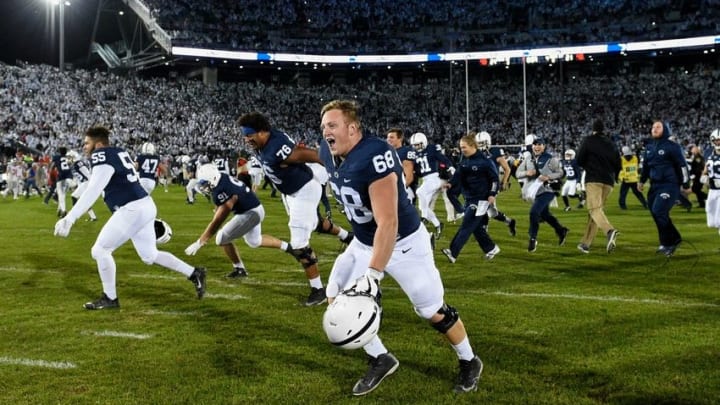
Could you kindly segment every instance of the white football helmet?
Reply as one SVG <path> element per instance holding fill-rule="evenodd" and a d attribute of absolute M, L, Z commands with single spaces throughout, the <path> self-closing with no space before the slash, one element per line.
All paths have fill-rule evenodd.
<path fill-rule="evenodd" d="M 157 244 L 164 244 L 169 242 L 171 238 L 172 234 L 172 230 L 170 226 L 166 222 L 161 219 L 157 218 L 154 223 L 154 226 Z"/>
<path fill-rule="evenodd" d="M 323 328 L 329 340 L 333 345 L 345 349 L 358 349 L 370 342 L 377 334 L 379 330 L 382 310 L 373 297 L 368 295 L 355 293 L 352 289 L 339 294 L 327 308 L 323 317 Z"/>
<path fill-rule="evenodd" d="M 221 174 L 218 169 L 216 165 L 212 163 L 207 163 L 202 165 L 198 168 L 196 172 L 196 176 L 198 181 L 198 186 L 204 193 L 216 187 L 221 178 Z"/>
<path fill-rule="evenodd" d="M 142 154 L 149 155 L 154 155 L 155 153 L 155 148 L 154 144 L 149 142 L 146 142 L 141 145 L 140 151 Z"/>
<path fill-rule="evenodd" d="M 572 149 L 568 149 L 567 151 L 566 149 L 564 156 L 566 160 L 571 160 L 575 158 L 576 154 L 576 152 Z"/>
<path fill-rule="evenodd" d="M 479 149 L 484 150 L 486 150 L 490 148 L 491 144 L 491 137 L 489 133 L 485 131 L 481 131 L 480 133 L 476 134 L 476 135 L 475 139 Z"/>
<path fill-rule="evenodd" d="M 526 146 L 532 145 L 536 137 L 534 134 L 529 134 L 525 137 L 524 144 Z"/>
<path fill-rule="evenodd" d="M 710 139 L 712 145 L 716 153 L 720 153 L 720 128 L 711 132 Z"/>
<path fill-rule="evenodd" d="M 419 151 L 423 150 L 427 147 L 428 143 L 427 136 L 423 133 L 420 132 L 413 134 L 410 139 L 410 143 L 413 147 L 414 149 Z"/>

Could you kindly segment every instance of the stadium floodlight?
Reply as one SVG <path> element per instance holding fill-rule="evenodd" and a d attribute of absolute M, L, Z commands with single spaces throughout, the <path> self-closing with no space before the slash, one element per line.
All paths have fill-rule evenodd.
<path fill-rule="evenodd" d="M 65 7 L 71 6 L 71 2 L 67 0 L 63 1 L 59 0 L 47 0 L 48 4 L 52 6 L 57 6 L 59 11 L 59 68 L 62 73 L 64 71 L 65 59 L 65 42 L 64 11 Z"/>

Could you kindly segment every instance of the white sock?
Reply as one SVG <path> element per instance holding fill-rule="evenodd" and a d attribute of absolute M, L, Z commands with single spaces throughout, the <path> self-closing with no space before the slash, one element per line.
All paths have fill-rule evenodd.
<path fill-rule="evenodd" d="M 323 286 L 320 276 L 319 276 L 312 279 L 309 279 L 310 286 L 313 288 L 322 288 Z"/>
<path fill-rule="evenodd" d="M 459 359 L 468 361 L 473 359 L 475 355 L 470 344 L 467 335 L 460 343 L 456 345 L 452 345 L 455 350 L 457 354 Z"/>

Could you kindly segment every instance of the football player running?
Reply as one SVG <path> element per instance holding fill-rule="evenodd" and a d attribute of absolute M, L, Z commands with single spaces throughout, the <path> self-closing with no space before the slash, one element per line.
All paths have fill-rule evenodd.
<path fill-rule="evenodd" d="M 386 273 L 393 277 L 411 301 L 417 314 L 429 321 L 431 326 L 447 337 L 459 357 L 460 371 L 454 390 L 458 392 L 475 391 L 483 368 L 482 360 L 474 353 L 457 310 L 444 302 L 444 289 L 439 272 L 435 265 L 428 231 L 422 226 L 417 212 L 406 196 L 402 165 L 395 150 L 383 139 L 363 136 L 357 106 L 354 101 L 335 100 L 322 107 L 321 131 L 329 149 L 321 149 L 321 157 L 329 174 L 333 191 L 344 206 L 356 237 L 345 251 L 336 258 L 328 283 L 327 295 L 332 299 L 342 291 L 353 288 L 357 291 L 371 291 L 379 295 L 379 284 Z M 364 395 L 376 389 L 383 379 L 394 372 L 399 367 L 399 361 L 387 350 L 378 336 L 374 336 L 363 348 L 369 358 L 369 367 L 366 373 L 353 387 L 353 395 Z"/>
<path fill-rule="evenodd" d="M 127 151 L 118 147 L 111 147 L 109 141 L 110 131 L 101 125 L 89 129 L 85 132 L 83 152 L 90 157 L 92 170 L 87 189 L 67 215 L 55 224 L 54 236 L 67 237 L 75 221 L 92 206 L 99 196 L 104 192 L 104 201 L 112 213 L 108 221 L 102 228 L 91 250 L 91 255 L 96 261 L 103 288 L 103 294 L 97 301 L 85 303 L 84 307 L 89 310 L 119 308 L 120 305 L 116 290 L 116 265 L 112 253 L 129 239 L 143 262 L 149 265 L 157 264 L 185 275 L 194 285 L 198 298 L 202 298 L 205 292 L 205 269 L 195 268 L 169 253 L 157 249 L 154 225 L 157 209 L 153 200 L 141 186 L 132 160 Z"/>
<path fill-rule="evenodd" d="M 404 176 L 404 181 L 406 188 L 406 192 L 410 201 L 413 202 L 414 198 L 414 193 L 410 185 L 415 182 L 414 169 L 414 151 L 410 146 L 404 145 L 404 134 L 402 129 L 398 128 L 391 128 L 386 135 L 386 140 L 397 152 L 401 162 Z"/>
<path fill-rule="evenodd" d="M 504 191 L 509 189 L 509 182 L 511 171 L 503 149 L 496 146 L 492 146 L 491 137 L 487 131 L 482 131 L 476 135 L 476 142 L 478 149 L 482 150 L 495 164 L 498 174 L 502 168 L 503 174 L 502 179 L 500 179 L 500 187 L 499 191 Z M 507 216 L 497 208 L 497 199 L 488 207 L 488 216 L 507 225 L 510 236 L 516 236 L 516 220 Z"/>
<path fill-rule="evenodd" d="M 318 259 L 310 244 L 311 233 L 318 225 L 317 210 L 322 192 L 322 184 L 314 177 L 313 170 L 305 163 L 321 163 L 315 150 L 303 147 L 298 147 L 288 134 L 271 127 L 268 119 L 257 111 L 241 115 L 238 121 L 245 142 L 255 150 L 267 177 L 282 194 L 289 220 L 291 253 L 303 267 L 311 288 L 310 293 L 305 303 L 306 306 L 320 305 L 326 301 L 326 295 L 318 268 Z"/>
<path fill-rule="evenodd" d="M 568 212 L 572 210 L 569 199 L 570 197 L 580 199 L 579 193 L 577 193 L 579 186 L 579 182 L 582 170 L 575 159 L 577 153 L 572 149 L 567 149 L 564 154 L 564 158 L 561 162 L 565 175 L 565 181 L 561 189 L 561 194 L 564 206 L 564 211 Z"/>
<path fill-rule="evenodd" d="M 150 196 L 157 184 L 158 171 L 160 164 L 160 158 L 156 153 L 155 145 L 149 142 L 146 142 L 141 145 L 140 152 L 136 159 L 135 165 L 140 177 L 140 184 Z"/>
<path fill-rule="evenodd" d="M 222 249 L 233 265 L 233 271 L 225 276 L 235 279 L 249 276 L 247 270 L 233 241 L 242 237 L 250 248 L 269 247 L 280 249 L 289 253 L 289 244 L 272 236 L 262 234 L 261 224 L 265 216 L 264 208 L 255 194 L 251 191 L 249 187 L 236 178 L 220 171 L 216 164 L 208 163 L 197 168 L 198 187 L 204 192 L 209 192 L 216 207 L 213 218 L 199 238 L 185 249 L 186 255 L 195 255 L 201 247 L 205 245 L 212 236 L 217 234 L 215 241 Z M 220 228 L 231 213 L 235 214 L 233 218 Z"/>
<path fill-rule="evenodd" d="M 67 147 L 60 147 L 57 154 L 52 157 L 52 161 L 50 167 L 50 171 L 57 168 L 58 176 L 54 186 L 58 197 L 58 217 L 64 217 L 66 214 L 66 195 L 71 186 L 73 176 L 71 167 L 72 163 L 70 158 L 66 156 L 67 154 Z"/>
<path fill-rule="evenodd" d="M 418 203 L 422 218 L 428 221 L 435 227 L 434 238 L 439 239 L 443 229 L 443 225 L 440 221 L 432 208 L 434 201 L 443 191 L 443 182 L 439 176 L 438 165 L 441 162 L 449 168 L 453 167 L 452 163 L 442 152 L 441 146 L 437 144 L 429 144 L 426 135 L 418 132 L 411 136 L 410 142 L 415 152 L 415 164 L 423 183 L 418 187 L 417 192 Z M 453 168 L 450 174 L 452 175 Z"/>
<path fill-rule="evenodd" d="M 706 159 L 704 172 L 701 178 L 702 182 L 708 184 L 709 190 L 707 199 L 705 205 L 707 220 L 707 227 L 716 228 L 720 231 L 720 129 L 714 129 L 710 136 L 711 145 L 713 149 L 713 153 Z"/>

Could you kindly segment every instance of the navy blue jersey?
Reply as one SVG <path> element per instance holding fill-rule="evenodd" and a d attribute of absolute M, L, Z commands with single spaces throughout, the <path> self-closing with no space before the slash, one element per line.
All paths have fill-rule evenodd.
<path fill-rule="evenodd" d="M 288 195 L 293 194 L 313 179 L 313 174 L 310 168 L 304 163 L 298 164 L 284 163 L 295 147 L 295 143 L 286 133 L 272 129 L 265 145 L 258 153 L 258 157 L 267 176 L 281 193 Z"/>
<path fill-rule="evenodd" d="M 563 160 L 561 161 L 566 178 L 566 180 L 573 180 L 580 181 L 582 172 L 582 170 L 577 163 L 575 158 L 570 160 Z"/>
<path fill-rule="evenodd" d="M 225 173 L 221 173 L 221 177 L 217 185 L 212 189 L 212 198 L 215 205 L 219 206 L 227 202 L 234 194 L 239 197 L 231 210 L 236 214 L 241 214 L 260 205 L 260 202 L 256 195 L 243 183 L 239 180 Z"/>
<path fill-rule="evenodd" d="M 218 157 L 213 159 L 213 162 L 218 169 L 220 173 L 230 174 L 230 167 L 228 159 L 223 157 Z"/>
<path fill-rule="evenodd" d="M 409 146 L 404 145 L 397 149 L 396 150 L 398 154 L 401 163 L 408 160 L 414 162 L 415 158 L 415 154 L 413 149 Z"/>
<path fill-rule="evenodd" d="M 487 154 L 491 161 L 495 164 L 499 170 L 500 166 L 497 162 L 498 159 L 505 156 L 505 153 L 503 149 L 499 147 L 490 147 L 488 150 Z"/>
<path fill-rule="evenodd" d="M 83 160 L 79 160 L 74 162 L 72 168 L 72 172 L 74 178 L 78 184 L 85 182 L 89 180 L 90 173 L 90 169 L 87 162 Z"/>
<path fill-rule="evenodd" d="M 73 178 L 72 169 L 72 163 L 70 159 L 66 156 L 60 156 L 59 154 L 53 156 L 52 159 L 54 166 L 58 171 L 58 180 L 62 180 L 69 179 Z"/>
<path fill-rule="evenodd" d="M 141 178 L 147 178 L 155 180 L 157 178 L 157 174 L 160 161 L 159 155 L 151 155 L 141 154 L 137 156 L 138 170 L 139 174 Z"/>
<path fill-rule="evenodd" d="M 465 205 L 475 204 L 479 201 L 487 201 L 488 197 L 497 195 L 499 187 L 499 177 L 496 163 L 486 154 L 481 151 L 479 151 L 469 157 L 464 157 L 458 165 L 455 173 L 449 182 L 453 188 L 459 186 L 465 199 Z"/>
<path fill-rule="evenodd" d="M 706 160 L 705 167 L 707 171 L 708 181 L 708 185 L 710 189 L 715 190 L 720 189 L 720 153 L 713 152 Z"/>
<path fill-rule="evenodd" d="M 330 184 L 336 199 L 344 205 L 346 214 L 356 238 L 365 245 L 372 246 L 377 225 L 373 216 L 369 193 L 370 184 L 393 173 L 397 175 L 398 207 L 398 232 L 397 239 L 401 239 L 415 232 L 420 225 L 419 215 L 408 199 L 403 182 L 403 172 L 402 165 L 395 150 L 385 141 L 379 138 L 363 137 L 357 145 L 349 152 L 344 161 L 336 161 L 330 153 L 327 145 L 321 145 L 319 153 L 321 158 L 330 177 Z"/>
<path fill-rule="evenodd" d="M 125 150 L 115 147 L 107 147 L 96 149 L 91 156 L 91 164 L 93 168 L 102 165 L 108 165 L 112 167 L 114 172 L 104 190 L 104 201 L 112 212 L 128 203 L 149 196 L 140 184 L 138 174 L 134 167 L 134 163 L 129 154 Z"/>
<path fill-rule="evenodd" d="M 443 162 L 448 168 L 453 166 L 449 159 L 443 154 L 441 146 L 437 144 L 428 144 L 426 148 L 421 151 L 414 151 L 416 171 L 421 178 L 433 173 L 438 173 L 438 163 Z"/>
<path fill-rule="evenodd" d="M 195 173 L 197 165 L 197 160 L 191 160 L 186 163 L 185 164 L 185 170 L 189 173 Z"/>

